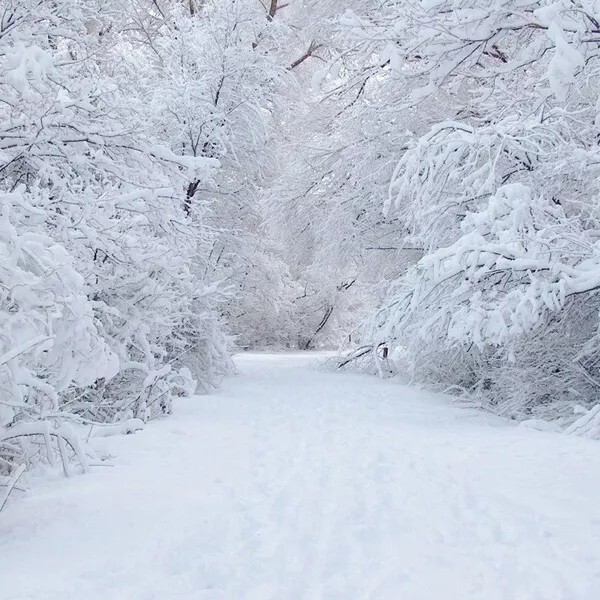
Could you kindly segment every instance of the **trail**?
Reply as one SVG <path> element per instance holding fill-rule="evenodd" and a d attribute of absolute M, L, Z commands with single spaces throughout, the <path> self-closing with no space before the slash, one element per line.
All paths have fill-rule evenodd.
<path fill-rule="evenodd" d="M 115 464 L 69 480 L 49 479 L 0 514 L 0 598 L 4 600 L 494 600 L 597 600 L 600 596 L 600 443 L 525 429 L 476 411 L 452 407 L 445 398 L 366 376 L 329 373 L 314 366 L 314 354 L 248 354 L 236 358 L 241 375 L 227 379 L 220 393 L 181 401 L 173 417 L 150 424 L 138 434 L 106 440 Z"/>

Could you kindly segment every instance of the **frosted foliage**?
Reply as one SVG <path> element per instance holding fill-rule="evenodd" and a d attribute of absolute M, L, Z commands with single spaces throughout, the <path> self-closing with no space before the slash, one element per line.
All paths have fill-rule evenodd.
<path fill-rule="evenodd" d="M 201 212 L 186 214 L 185 188 L 192 181 L 207 182 L 217 174 L 220 162 L 211 156 L 175 153 L 148 98 L 148 81 L 157 65 L 155 54 L 138 40 L 139 26 L 161 28 L 153 10 L 137 28 L 131 23 L 140 3 L 59 1 L 48 3 L 9 0 L 0 11 L 0 391 L 0 475 L 9 475 L 19 463 L 30 465 L 59 455 L 66 471 L 73 457 L 85 468 L 86 456 L 76 438 L 93 424 L 137 417 L 143 420 L 170 412 L 173 397 L 212 388 L 229 367 L 228 343 L 222 327 L 220 312 L 227 295 L 221 285 L 204 277 L 214 233 L 202 220 Z M 123 57 L 135 56 L 137 70 Z"/>
<path fill-rule="evenodd" d="M 598 199 L 598 6 L 591 2 L 520 2 L 501 0 L 485 6 L 477 2 L 388 3 L 386 10 L 345 23 L 349 35 L 368 57 L 391 42 L 396 56 L 389 77 L 403 88 L 397 110 L 426 113 L 428 99 L 450 98 L 441 117 L 430 112 L 427 129 L 407 132 L 405 151 L 398 158 L 383 210 L 386 217 L 397 216 L 406 227 L 404 240 L 422 250 L 420 260 L 389 286 L 384 300 L 365 331 L 370 340 L 402 349 L 396 366 L 421 381 L 479 398 L 497 411 L 515 417 L 537 414 L 571 423 L 578 418 L 573 409 L 593 406 L 600 374 L 596 360 L 598 341 L 598 292 L 600 281 Z"/>

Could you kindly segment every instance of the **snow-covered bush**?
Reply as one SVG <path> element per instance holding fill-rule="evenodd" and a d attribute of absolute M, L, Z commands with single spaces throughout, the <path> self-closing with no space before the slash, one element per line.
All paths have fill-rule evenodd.
<path fill-rule="evenodd" d="M 21 185 L 12 194 L 0 193 L 0 366 L 0 473 L 10 473 L 16 463 L 35 458 L 37 447 L 20 438 L 39 435 L 43 438 L 50 458 L 53 452 L 52 437 L 59 441 L 57 445 L 64 459 L 67 444 L 83 459 L 76 438 L 61 418 L 63 396 L 70 388 L 94 385 L 98 378 L 111 378 L 118 372 L 118 360 L 99 333 L 92 306 L 87 297 L 84 279 L 74 268 L 73 261 L 64 247 L 44 234 L 27 230 L 31 222 L 43 223 L 44 213 L 33 207 L 24 197 Z"/>

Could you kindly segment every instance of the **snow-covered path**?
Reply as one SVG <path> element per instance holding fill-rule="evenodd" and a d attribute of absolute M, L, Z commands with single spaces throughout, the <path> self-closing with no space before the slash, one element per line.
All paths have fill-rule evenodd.
<path fill-rule="evenodd" d="M 227 379 L 218 395 L 181 401 L 176 414 L 133 436 L 109 439 L 115 465 L 66 481 L 50 481 L 0 513 L 0 598 L 4 600 L 270 600 L 458 600 L 597 600 L 600 596 L 600 443 L 523 429 L 474 411 L 451 407 L 442 399 L 367 376 L 333 374 L 312 368 L 313 355 L 261 355 L 239 356 L 240 377 Z"/>

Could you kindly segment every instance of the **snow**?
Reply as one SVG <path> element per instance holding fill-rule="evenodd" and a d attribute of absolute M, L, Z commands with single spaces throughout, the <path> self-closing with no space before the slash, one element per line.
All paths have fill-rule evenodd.
<path fill-rule="evenodd" d="M 235 358 L 241 375 L 227 379 L 218 394 L 180 400 L 173 416 L 153 423 L 134 435 L 93 440 L 111 450 L 114 465 L 71 478 L 39 481 L 23 499 L 12 498 L 0 516 L 0 597 L 4 600 L 251 600 L 335 599 L 418 600 L 593 600 L 600 590 L 600 445 L 590 440 L 522 427 L 474 410 L 451 406 L 448 399 L 368 376 L 332 373 L 315 367 L 316 354 L 246 354 Z"/>

